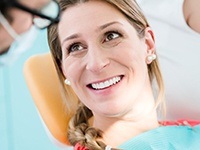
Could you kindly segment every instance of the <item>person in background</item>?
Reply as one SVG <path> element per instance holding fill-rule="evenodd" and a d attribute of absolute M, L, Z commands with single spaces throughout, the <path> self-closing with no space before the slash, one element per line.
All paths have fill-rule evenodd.
<path fill-rule="evenodd" d="M 0 0 L 0 123 L 0 149 L 9 150 L 16 150 L 18 149 L 23 150 L 27 149 L 31 150 L 40 149 L 58 149 L 46 138 L 40 125 L 41 121 L 36 118 L 38 114 L 35 111 L 35 106 L 31 103 L 32 99 L 25 83 L 22 71 L 25 60 L 29 57 L 36 54 L 47 52 L 49 51 L 46 35 L 46 30 L 39 30 L 44 29 L 51 24 L 59 21 L 59 16 L 60 8 L 57 2 L 53 0 Z M 30 132 L 37 130 L 37 132 Z"/>
<path fill-rule="evenodd" d="M 199 51 L 200 43 L 200 1 L 198 0 L 137 0 L 140 6 L 151 25 L 151 26 L 155 33 L 156 45 L 157 53 L 159 57 L 161 67 L 161 71 L 163 76 L 166 92 L 166 102 L 167 112 L 166 119 L 175 121 L 180 119 L 183 120 L 200 120 L 200 77 L 200 70 L 199 66 L 200 62 L 199 55 L 200 57 L 200 49 Z"/>
<path fill-rule="evenodd" d="M 60 15 L 59 16 L 60 8 L 58 4 L 55 0 L 1 0 L 0 3 L 0 65 L 9 64 L 16 60 L 22 53 L 31 47 L 32 43 L 36 37 L 38 29 L 43 29 L 47 27 L 53 23 L 58 23 Z"/>
<path fill-rule="evenodd" d="M 79 104 L 76 112 L 72 117 L 69 123 L 68 139 L 73 146 L 75 150 L 91 150 L 140 149 L 198 149 L 200 145 L 200 122 L 196 122 L 193 126 L 182 124 L 169 126 L 164 122 L 158 121 L 157 114 L 158 108 L 162 108 L 164 92 L 164 87 L 155 50 L 154 34 L 147 21 L 137 4 L 134 0 L 125 0 L 121 1 L 117 0 L 61 0 L 60 4 L 62 12 L 62 17 L 59 24 L 50 26 L 48 30 L 49 45 L 51 50 L 61 83 L 66 91 L 72 88 L 76 95 L 68 95 L 67 101 L 70 103 L 70 98 L 74 104 L 76 96 L 79 98 Z M 154 93 L 152 87 L 154 81 L 157 86 L 157 92 Z M 92 116 L 93 120 L 89 121 Z"/>

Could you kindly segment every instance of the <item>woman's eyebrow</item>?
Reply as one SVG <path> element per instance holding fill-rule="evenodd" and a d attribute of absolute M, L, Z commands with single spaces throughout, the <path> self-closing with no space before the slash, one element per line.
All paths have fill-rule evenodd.
<path fill-rule="evenodd" d="M 81 36 L 78 34 L 73 34 L 63 39 L 63 42 L 62 40 L 61 44 L 62 46 L 64 42 L 70 40 L 75 39 Z"/>
<path fill-rule="evenodd" d="M 110 22 L 103 25 L 99 26 L 97 30 L 100 31 L 98 30 L 102 30 L 114 24 L 116 24 L 123 25 L 119 22 L 115 21 L 111 22 Z"/>
<path fill-rule="evenodd" d="M 100 26 L 96 29 L 97 31 L 97 32 L 102 30 L 114 24 L 117 24 L 122 25 L 120 22 L 114 21 L 112 22 L 111 22 L 104 24 Z M 78 34 L 73 34 L 63 39 L 63 42 L 62 40 L 61 44 L 62 46 L 64 42 L 70 40 L 75 39 L 81 36 Z"/>

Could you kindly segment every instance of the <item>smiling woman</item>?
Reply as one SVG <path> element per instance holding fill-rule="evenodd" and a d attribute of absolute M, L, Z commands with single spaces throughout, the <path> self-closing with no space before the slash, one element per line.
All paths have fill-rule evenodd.
<path fill-rule="evenodd" d="M 142 149 L 156 147 L 156 149 L 167 149 L 170 147 L 179 147 L 184 148 L 190 146 L 190 148 L 195 148 L 200 146 L 199 138 L 200 132 L 195 133 L 186 126 L 178 128 L 173 126 L 167 127 L 161 127 L 157 119 L 157 109 L 162 108 L 164 92 L 162 78 L 156 57 L 154 35 L 146 20 L 137 4 L 134 0 L 126 0 L 122 1 L 114 0 L 107 0 L 103 1 L 97 0 L 61 0 L 60 5 L 63 13 L 59 25 L 50 26 L 48 31 L 50 47 L 63 89 L 66 90 L 67 103 L 73 102 L 74 97 L 70 97 L 68 90 L 72 88 L 80 101 L 76 112 L 72 117 L 69 123 L 68 140 L 77 149 L 83 147 L 90 150 L 115 149 L 110 147 L 115 147 L 121 149 Z M 152 83 L 155 79 L 158 87 L 157 96 L 152 93 Z M 191 134 L 190 139 L 186 142 L 180 143 L 180 140 L 185 141 L 187 138 L 186 134 Z M 89 119 L 93 116 L 93 120 L 89 123 Z M 179 135 L 180 139 L 173 139 Z M 195 127 L 198 131 L 200 126 Z M 63 83 L 67 83 L 66 87 Z"/>

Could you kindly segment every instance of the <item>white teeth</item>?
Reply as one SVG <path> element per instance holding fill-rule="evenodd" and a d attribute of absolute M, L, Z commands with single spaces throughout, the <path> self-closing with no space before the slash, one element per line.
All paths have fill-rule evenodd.
<path fill-rule="evenodd" d="M 121 80 L 121 77 L 115 77 L 113 78 L 103 82 L 92 84 L 91 83 L 92 88 L 97 89 L 101 89 L 106 88 L 110 86 L 115 84 Z"/>

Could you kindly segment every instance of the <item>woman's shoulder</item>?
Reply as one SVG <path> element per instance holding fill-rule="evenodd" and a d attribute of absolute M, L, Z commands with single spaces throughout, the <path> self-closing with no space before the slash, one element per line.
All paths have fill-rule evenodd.
<path fill-rule="evenodd" d="M 182 125 L 173 124 L 170 121 L 170 125 L 165 123 L 165 125 L 160 127 L 153 130 L 148 131 L 136 137 L 134 137 L 123 144 L 119 146 L 119 148 L 124 149 L 161 149 L 165 150 L 172 149 L 183 149 L 187 148 L 192 149 L 196 149 L 200 147 L 200 122 L 199 120 L 198 124 L 192 125 L 194 126 L 181 124 Z"/>

